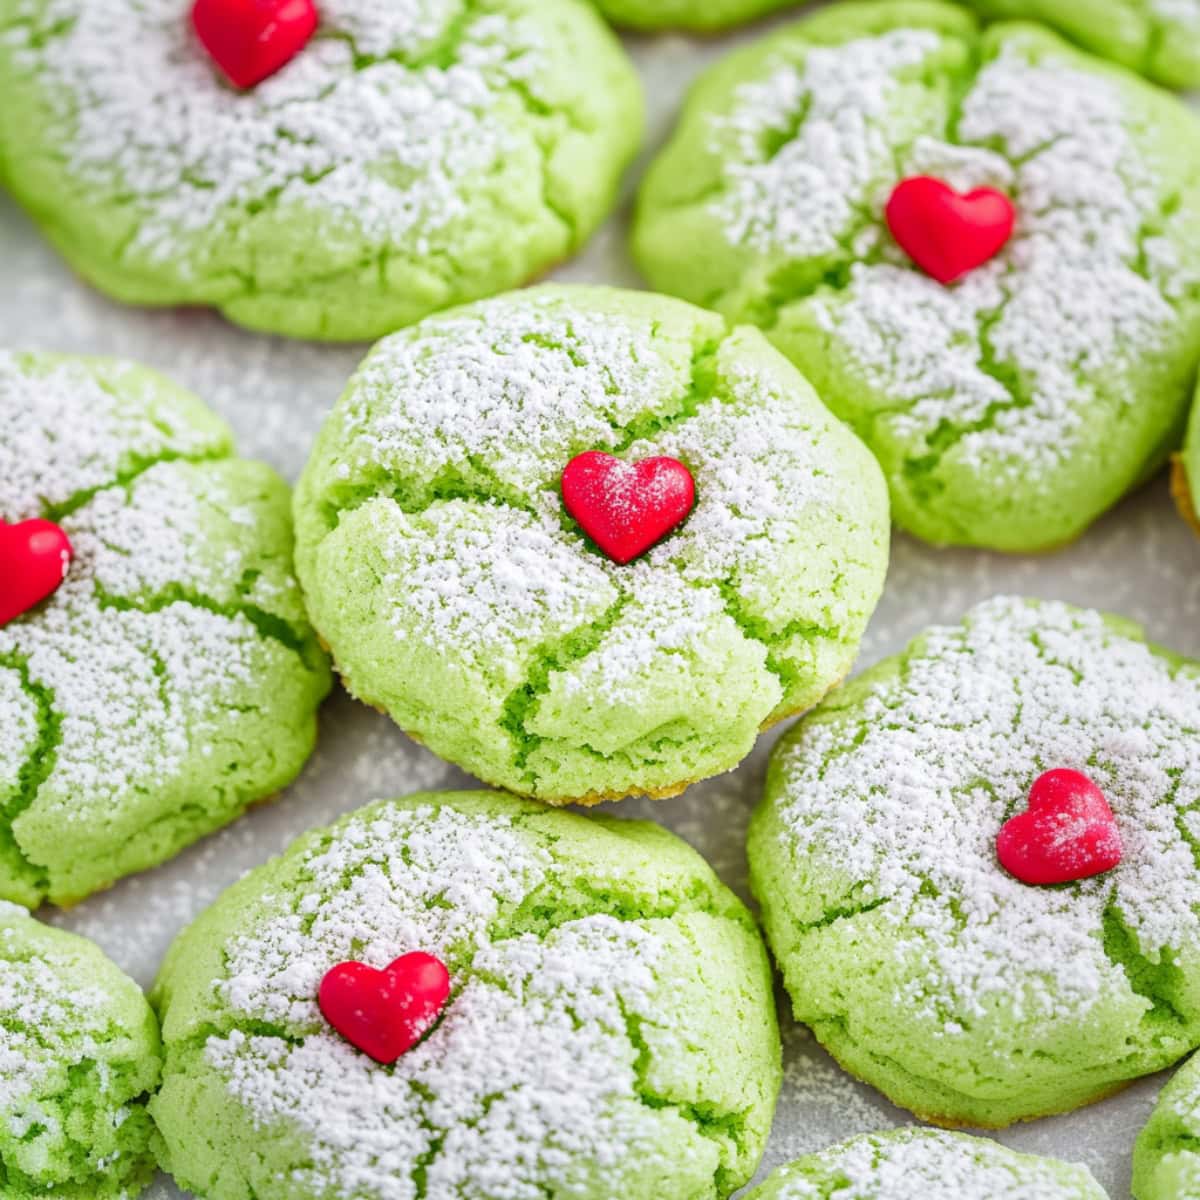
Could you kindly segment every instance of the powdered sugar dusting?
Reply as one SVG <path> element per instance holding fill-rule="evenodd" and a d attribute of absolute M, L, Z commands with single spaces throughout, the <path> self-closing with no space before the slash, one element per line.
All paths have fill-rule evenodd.
<path fill-rule="evenodd" d="M 332 229 L 353 230 L 377 243 L 406 243 L 421 253 L 423 236 L 463 215 L 466 186 L 526 146 L 531 134 L 521 133 L 512 113 L 525 111 L 512 89 L 536 72 L 540 41 L 532 20 L 478 12 L 466 16 L 463 0 L 412 0 L 386 5 L 373 0 L 330 0 L 322 5 L 319 35 L 285 69 L 248 92 L 234 91 L 221 80 L 191 32 L 185 0 L 18 0 L 7 35 L 22 63 L 37 72 L 53 105 L 73 171 L 84 183 L 136 206 L 133 246 L 158 261 L 178 253 L 181 246 L 216 247 L 259 209 L 294 205 L 332 215 Z M 442 42 L 454 36 L 444 62 Z"/>
<path fill-rule="evenodd" d="M 855 905 L 883 903 L 882 912 L 896 923 L 895 953 L 905 966 L 904 1008 L 953 1037 L 1001 997 L 1021 1021 L 1078 1020 L 1103 998 L 1126 994 L 1130 985 L 1122 966 L 1106 958 L 1101 934 L 1107 917 L 1119 920 L 1145 959 L 1194 963 L 1200 950 L 1200 887 L 1190 835 L 1178 818 L 1200 802 L 1200 767 L 1194 725 L 1200 706 L 1200 679 L 1193 668 L 1177 669 L 1141 643 L 1112 630 L 1095 613 L 1001 597 L 973 609 L 962 627 L 936 627 L 895 677 L 887 676 L 840 719 L 809 722 L 782 753 L 779 810 L 791 853 L 824 862 L 842 887 L 854 882 Z M 1061 889 L 1028 887 L 1007 876 L 995 861 L 995 835 L 1007 817 L 1023 808 L 1032 780 L 1052 766 L 1082 770 L 1102 788 L 1117 818 L 1126 853 L 1117 870 Z M 836 909 L 842 901 L 832 895 L 822 901 Z"/>
<path fill-rule="evenodd" d="M 188 397 L 174 397 L 165 384 L 152 397 L 153 376 L 90 361 L 2 357 L 0 370 L 0 516 L 11 521 L 57 509 L 75 553 L 62 586 L 38 609 L 0 629 L 0 661 L 5 667 L 0 695 L 0 765 L 24 764 L 33 750 L 31 720 L 44 744 L 35 763 L 48 773 L 9 810 L 18 845 L 31 818 L 58 808 L 64 836 L 80 837 L 108 821 L 107 812 L 177 785 L 191 756 L 204 757 L 254 691 L 260 673 L 292 658 L 293 651 L 263 636 L 241 607 L 256 601 L 287 618 L 297 610 L 296 586 L 285 556 L 273 560 L 258 527 L 258 502 L 237 502 L 226 475 L 230 468 L 227 432 Z M 30 886 L 47 887 L 35 863 L 29 861 Z M 236 507 L 242 519 L 222 517 Z"/>
<path fill-rule="evenodd" d="M 858 1137 L 802 1160 L 762 1193 L 772 1200 L 1000 1200 L 1103 1200 L 1104 1193 L 1085 1168 L 1016 1153 L 987 1139 L 916 1128 Z"/>
<path fill-rule="evenodd" d="M 571 694 L 599 696 L 615 706 L 646 690 L 651 660 L 669 675 L 688 670 L 689 657 L 710 638 L 773 638 L 776 631 L 802 623 L 812 638 L 853 645 L 864 620 L 861 595 L 877 586 L 877 547 L 883 531 L 862 502 L 863 482 L 847 458 L 860 453 L 804 384 L 750 331 L 725 332 L 719 319 L 664 301 L 661 317 L 626 311 L 613 293 L 548 288 L 479 304 L 386 339 L 368 359 L 333 416 L 305 482 L 332 508 L 370 506 L 367 521 L 387 533 L 384 548 L 395 630 L 511 687 L 548 646 L 603 619 L 607 636 L 566 683 Z M 663 453 L 680 459 L 696 478 L 696 505 L 685 522 L 634 564 L 621 567 L 596 551 L 565 516 L 560 489 L 561 472 L 577 453 L 593 449 L 612 451 L 631 463 Z M 764 721 L 783 693 L 771 680 L 759 700 Z M 813 657 L 806 646 L 803 688 L 813 687 Z M 827 551 L 830 527 L 848 523 Z"/>
<path fill-rule="evenodd" d="M 509 817 L 424 806 L 380 807 L 352 820 L 304 855 L 303 889 L 267 898 L 272 915 L 228 944 L 228 976 L 217 985 L 235 1028 L 208 1039 L 204 1058 L 224 1076 L 231 1094 L 266 1128 L 282 1120 L 300 1129 L 311 1147 L 311 1163 L 298 1168 L 302 1186 L 382 1200 L 444 1200 L 473 1194 L 537 1200 L 551 1190 L 568 1190 L 598 1163 L 615 1183 L 656 1155 L 679 1118 L 672 1110 L 648 1107 L 640 1100 L 636 1049 L 627 1022 L 652 1017 L 660 939 L 650 926 L 599 915 L 569 919 L 544 934 L 496 935 L 497 918 L 513 910 L 555 871 L 551 855 Z M 450 1005 L 430 1036 L 386 1070 L 352 1049 L 325 1026 L 313 998 L 324 970 L 349 955 L 378 966 L 413 948 L 436 953 L 451 966 L 454 993 Z M 243 1032 L 244 1021 L 280 1024 L 291 1038 Z M 419 1163 L 424 1191 L 414 1182 Z"/>

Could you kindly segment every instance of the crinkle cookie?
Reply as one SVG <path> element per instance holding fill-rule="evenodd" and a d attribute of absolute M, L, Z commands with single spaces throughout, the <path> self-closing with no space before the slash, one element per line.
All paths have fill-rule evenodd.
<path fill-rule="evenodd" d="M 818 1153 L 806 1155 L 771 1174 L 765 1183 L 747 1194 L 745 1200 L 1108 1200 L 1087 1167 L 1012 1151 L 988 1139 L 913 1127 L 856 1137 Z"/>
<path fill-rule="evenodd" d="M 0 901 L 0 1191 L 7 1200 L 132 1200 L 154 1173 L 147 1096 L 158 1085 L 161 1061 L 158 1024 L 140 989 L 88 940 L 39 923 L 16 906 Z"/>
<path fill-rule="evenodd" d="M 1131 623 L 1058 604 L 999 597 L 973 609 L 959 626 L 936 627 L 832 696 L 777 747 L 750 834 L 751 879 L 797 1015 L 847 1069 L 921 1117 L 941 1123 L 993 1127 L 1082 1105 L 1175 1061 L 1200 1042 L 1200 871 L 1197 867 L 1200 800 L 1200 666 L 1147 644 Z M 1056 768 L 1083 772 L 1105 793 L 1124 845 L 1115 870 L 1053 887 L 1024 884 L 999 867 L 996 835 L 1026 804 L 1034 779 Z"/>
<path fill-rule="evenodd" d="M 594 0 L 600 10 L 607 18 L 621 26 L 636 30 L 685 29 L 703 32 L 711 32 L 751 20 L 794 3 L 796 0 Z"/>
<path fill-rule="evenodd" d="M 1173 467 L 1172 489 L 1182 515 L 1200 532 L 1200 444 L 1200 398 L 1193 409 L 1188 435 L 1183 450 L 1175 460 Z"/>
<path fill-rule="evenodd" d="M 1132 1191 L 1136 1200 L 1193 1200 L 1200 1195 L 1200 1056 L 1191 1058 L 1164 1087 L 1148 1122 L 1139 1135 L 1134 1148 Z"/>
<path fill-rule="evenodd" d="M 158 863 L 281 788 L 298 772 L 315 742 L 315 709 L 329 687 L 328 669 L 307 623 L 291 564 L 292 541 L 288 489 L 268 467 L 234 457 L 230 431 L 195 398 L 146 368 L 108 360 L 0 353 L 0 521 L 52 518 L 65 532 L 75 552 L 64 580 L 48 599 L 0 628 L 0 896 L 29 905 L 71 902 L 133 871 Z"/>
<path fill-rule="evenodd" d="M 280 72 L 246 92 L 230 87 L 191 31 L 189 0 L 0 0 L 0 176 L 72 265 L 95 286 L 128 303 L 214 305 L 239 324 L 297 336 L 336 339 L 372 338 L 441 308 L 518 285 L 571 254 L 609 212 L 622 170 L 639 144 L 642 125 L 640 85 L 616 38 L 583 0 L 320 0 L 317 35 Z"/>
<path fill-rule="evenodd" d="M 687 844 L 653 824 L 567 814 L 494 792 L 422 794 L 374 805 L 300 839 L 282 856 L 241 880 L 176 941 L 152 997 L 164 1022 L 165 1082 L 151 1109 L 165 1143 L 164 1167 L 202 1200 L 418 1200 L 513 1200 L 553 1195 L 588 1200 L 722 1200 L 752 1176 L 766 1140 L 782 1070 L 768 963 L 751 916 Z M 346 958 L 379 968 L 415 951 L 439 957 L 451 972 L 451 996 L 422 1041 L 385 1068 L 328 1026 L 316 999 L 325 973 Z"/>
<path fill-rule="evenodd" d="M 978 26 L 960 7 L 914 1 L 837 5 L 727 58 L 698 83 L 674 139 L 646 177 L 635 230 L 635 251 L 652 285 L 715 308 L 733 321 L 754 321 L 807 374 L 822 397 L 873 448 L 889 480 L 896 522 L 925 540 L 1025 552 L 1066 543 L 1161 463 L 1180 435 L 1200 345 L 1200 123 L 1176 98 L 1029 25 Z M 995 188 L 1016 205 L 1016 232 L 997 256 L 948 287 L 918 269 L 891 236 L 884 209 L 900 180 L 933 175 L 961 191 Z"/>
<path fill-rule="evenodd" d="M 881 589 L 888 553 L 887 495 L 877 466 L 858 439 L 830 415 L 806 381 L 754 329 L 729 329 L 720 317 L 664 297 L 609 289 L 552 287 L 506 296 L 429 320 L 382 342 L 359 369 L 319 437 L 296 493 L 297 563 L 312 617 L 349 689 L 447 758 L 492 784 L 552 802 L 591 801 L 637 792 L 666 795 L 739 763 L 762 726 L 811 705 L 847 673 Z M 643 556 L 622 567 L 599 550 L 566 513 L 559 483 L 570 460 L 592 449 L 633 461 L 672 455 L 694 474 L 697 503 L 685 523 Z"/>
<path fill-rule="evenodd" d="M 1024 18 L 1046 22 L 1090 51 L 1133 68 L 1167 86 L 1186 88 L 1200 86 L 1200 0 L 967 0 L 980 12 L 992 18 Z"/>

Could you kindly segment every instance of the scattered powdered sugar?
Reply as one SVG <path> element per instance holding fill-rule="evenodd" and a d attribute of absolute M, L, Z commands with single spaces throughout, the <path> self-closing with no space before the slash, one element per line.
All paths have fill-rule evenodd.
<path fill-rule="evenodd" d="M 1149 9 L 1152 15 L 1165 24 L 1181 26 L 1182 29 L 1170 30 L 1170 37 L 1193 30 L 1200 35 L 1200 0 L 1149 0 Z"/>
<path fill-rule="evenodd" d="M 777 803 L 790 854 L 824 863 L 838 880 L 854 881 L 854 905 L 875 905 L 896 923 L 895 951 L 909 981 L 898 1003 L 953 1033 L 1002 998 L 1019 1019 L 1080 1017 L 1104 996 L 1119 996 L 1130 988 L 1122 967 L 1106 957 L 1101 935 L 1106 918 L 1118 920 L 1147 961 L 1195 963 L 1200 952 L 1200 883 L 1191 840 L 1180 818 L 1200 802 L 1200 763 L 1194 726 L 1200 706 L 1200 678 L 1194 670 L 1177 670 L 1140 642 L 1113 630 L 1096 613 L 1002 597 L 972 609 L 963 626 L 933 628 L 921 652 L 904 657 L 898 677 L 887 677 L 837 719 L 809 722 L 781 755 L 783 791 Z M 1065 888 L 1028 887 L 1006 874 L 995 861 L 995 837 L 1004 820 L 1025 807 L 1029 787 L 1041 772 L 1058 766 L 1083 771 L 1104 791 L 1120 826 L 1125 858 L 1115 871 Z"/>
<path fill-rule="evenodd" d="M 990 1140 L 934 1130 L 913 1128 L 855 1138 L 804 1160 L 799 1172 L 770 1193 L 772 1200 L 1000 1200 L 1103 1200 L 1103 1192 L 1085 1168 L 1017 1154 Z"/>
<path fill-rule="evenodd" d="M 902 29 L 835 47 L 809 47 L 800 66 L 781 61 L 764 80 L 744 83 L 736 89 L 733 112 L 712 118 L 712 153 L 724 160 L 724 187 L 711 206 L 732 244 L 745 245 L 764 255 L 815 257 L 836 252 L 848 232 L 859 222 L 866 193 L 894 171 L 894 153 L 908 120 L 894 103 L 899 73 L 918 66 L 938 50 L 944 39 L 932 30 Z"/>
<path fill-rule="evenodd" d="M 526 112 L 516 89 L 540 69 L 541 42 L 532 19 L 473 11 L 461 0 L 324 0 L 318 34 L 285 69 L 245 93 L 223 82 L 192 33 L 186 0 L 16 0 L 6 37 L 21 64 L 36 73 L 57 118 L 71 169 L 84 183 L 137 207 L 134 247 L 158 260 L 172 257 L 186 240 L 217 246 L 258 210 L 294 205 L 331 214 L 339 227 L 381 243 L 414 242 L 419 253 L 423 235 L 460 217 L 467 205 L 466 189 L 534 139 L 513 115 Z"/>
<path fill-rule="evenodd" d="M 554 873 L 551 856 L 506 816 L 428 807 L 381 807 L 352 820 L 306 854 L 297 884 L 269 897 L 266 919 L 228 943 L 228 977 L 216 986 L 236 1027 L 207 1041 L 204 1058 L 225 1077 L 231 1094 L 264 1126 L 287 1121 L 308 1139 L 311 1162 L 297 1168 L 298 1185 L 379 1200 L 501 1195 L 512 1200 L 538 1200 L 550 1190 L 567 1194 L 599 1164 L 614 1180 L 650 1155 L 659 1155 L 675 1114 L 645 1105 L 638 1097 L 638 1049 L 630 1037 L 629 1020 L 652 1019 L 658 939 L 647 927 L 601 915 L 571 919 L 540 936 L 525 932 L 494 939 L 493 925 Z M 425 1040 L 388 1069 L 361 1055 L 326 1027 L 313 1000 L 324 971 L 349 955 L 378 967 L 415 948 L 438 954 L 450 964 L 455 992 L 443 1018 Z M 240 1026 L 265 1020 L 284 1025 L 291 1038 L 246 1032 Z M 419 1166 L 425 1181 L 421 1192 L 414 1181 Z"/>
<path fill-rule="evenodd" d="M 254 594 L 282 593 L 296 586 L 284 566 L 252 552 L 257 538 L 251 526 L 215 554 L 208 541 L 218 512 L 237 503 L 222 481 L 223 463 L 204 461 L 228 453 L 227 432 L 211 417 L 196 421 L 187 401 L 173 402 L 167 390 L 148 397 L 152 376 L 83 360 L 52 362 L 0 356 L 0 519 L 23 520 L 56 505 L 75 554 L 62 585 L 35 612 L 0 628 L 0 760 L 0 779 L 25 765 L 34 746 L 33 729 L 54 743 L 37 752 L 49 770 L 36 795 L 23 795 L 10 815 L 19 843 L 23 814 L 33 804 L 57 805 L 65 822 L 87 821 L 110 804 L 136 803 L 175 782 L 189 756 L 211 753 L 210 739 L 227 728 L 269 664 L 293 652 L 264 638 L 246 614 L 175 600 L 176 590 L 219 603 L 245 571 L 259 572 Z M 40 693 L 46 712 L 33 703 L 33 688 Z"/>

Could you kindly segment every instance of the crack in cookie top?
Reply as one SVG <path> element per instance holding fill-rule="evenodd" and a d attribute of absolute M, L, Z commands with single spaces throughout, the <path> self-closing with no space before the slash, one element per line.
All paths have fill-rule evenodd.
<path fill-rule="evenodd" d="M 553 774 L 555 751 L 590 756 L 597 792 L 677 785 L 696 775 L 642 776 L 636 763 L 621 775 L 613 760 L 651 736 L 706 740 L 726 721 L 744 744 L 761 723 L 812 703 L 846 670 L 878 594 L 885 562 L 886 512 L 875 466 L 857 442 L 829 416 L 805 382 L 751 330 L 728 331 L 720 319 L 670 300 L 600 289 L 549 288 L 502 298 L 434 319 L 383 342 L 364 363 L 324 430 L 298 489 L 298 562 L 315 618 L 353 690 L 388 706 L 399 722 L 450 758 L 456 755 L 428 711 L 468 686 L 479 702 L 450 720 L 492 722 L 491 748 L 465 761 L 486 779 L 549 797 L 584 794 Z M 622 568 L 595 550 L 565 513 L 558 483 L 569 460 L 584 450 L 611 451 L 632 462 L 665 453 L 684 462 L 696 479 L 697 504 L 683 525 L 633 563 Z M 733 706 L 720 715 L 705 680 L 723 669 Z M 733 765 L 701 747 L 698 773 Z"/>
<path fill-rule="evenodd" d="M 1200 128 L 1174 99 L 1068 48 L 1043 30 L 1001 25 L 979 36 L 968 19 L 936 3 L 915 8 L 875 4 L 861 17 L 821 14 L 748 53 L 745 70 L 690 113 L 644 192 L 638 249 L 654 283 L 673 284 L 671 224 L 720 239 L 724 249 L 687 277 L 686 296 L 698 292 L 731 317 L 760 322 L 876 451 L 890 480 L 898 521 L 928 539 L 1019 548 L 1069 539 L 1144 474 L 1177 420 L 1200 347 Z M 896 182 L 915 175 L 939 176 L 961 190 L 993 187 L 1013 197 L 1018 216 L 1015 235 L 999 257 L 947 288 L 915 269 L 889 236 L 882 211 Z M 693 185 L 671 182 L 691 154 Z"/>
<path fill-rule="evenodd" d="M 656 848 L 626 845 L 618 852 L 588 826 L 496 795 L 473 793 L 372 806 L 298 848 L 256 886 L 240 885 L 239 918 L 221 917 L 220 977 L 192 980 L 186 950 L 176 953 L 160 982 L 169 1055 L 196 1055 L 173 1065 L 155 1113 L 175 1160 L 191 1161 L 178 1145 L 195 1090 L 217 1149 L 243 1124 L 236 1112 L 208 1112 L 210 1071 L 270 1145 L 279 1145 L 281 1127 L 300 1139 L 286 1160 L 266 1164 L 307 1191 L 377 1200 L 443 1200 L 488 1195 L 534 1200 L 553 1191 L 588 1196 L 710 1195 L 745 1152 L 742 1180 L 753 1171 L 749 1113 L 727 1111 L 726 1089 L 686 1075 L 693 1056 L 702 1061 L 711 1049 L 692 1044 L 673 987 L 700 1004 L 691 962 L 721 963 L 731 935 L 749 936 L 740 908 L 684 846 L 655 831 Z M 356 1050 L 324 1022 L 316 1001 L 319 982 L 333 964 L 350 957 L 378 968 L 417 948 L 449 966 L 453 991 L 445 1012 L 424 1040 L 386 1068 Z M 731 976 L 750 1010 L 767 995 L 766 973 L 756 980 L 738 965 Z M 728 1078 L 740 1082 L 748 1068 L 737 1063 Z M 730 1012 L 736 1039 L 744 1019 Z"/>
<path fill-rule="evenodd" d="M 1105 1194 L 1085 1167 L 1019 1153 L 986 1139 L 924 1129 L 906 1129 L 860 1137 L 803 1158 L 779 1170 L 761 1186 L 748 1194 L 747 1200 L 1025 1200 L 1104 1200 Z"/>
<path fill-rule="evenodd" d="M 126 1191 L 123 1183 L 144 1183 L 152 1172 L 145 1091 L 157 1084 L 157 1027 L 139 990 L 85 940 L 38 924 L 22 908 L 0 901 L 0 1122 L 0 1166 L 6 1182 L 21 1194 L 41 1194 L 40 1186 L 59 1194 L 82 1197 L 88 1184 L 95 1183 L 97 1196 L 133 1196 L 140 1187 Z"/>
<path fill-rule="evenodd" d="M 304 305 L 333 305 L 339 275 L 373 325 L 355 336 L 378 335 L 405 322 L 372 311 L 394 291 L 396 310 L 415 320 L 406 307 L 441 292 L 441 305 L 479 293 L 488 271 L 498 274 L 486 291 L 512 285 L 564 255 L 597 222 L 638 131 L 635 79 L 603 25 L 581 5 L 483 0 L 325 0 L 316 37 L 283 70 L 247 92 L 226 85 L 194 37 L 186 0 L 3 0 L 0 11 L 0 75 L 8 92 L 33 114 L 8 133 L 17 185 L 30 124 L 50 143 L 80 207 L 111 212 L 121 240 L 98 233 L 119 281 L 143 294 L 157 285 L 193 299 L 252 304 L 256 291 Z M 79 214 L 67 213 L 60 223 L 82 233 Z M 353 322 L 353 313 L 338 311 L 336 321 Z M 47 202 L 26 196 L 35 213 Z"/>
<path fill-rule="evenodd" d="M 312 740 L 304 731 L 325 685 L 291 571 L 285 488 L 267 468 L 233 458 L 228 430 L 196 401 L 140 367 L 107 361 L 3 354 L 0 358 L 0 519 L 10 522 L 50 515 L 66 530 L 76 552 L 62 585 L 40 606 L 0 629 L 0 891 L 23 902 L 79 896 L 135 867 L 122 857 L 148 835 L 139 866 L 160 858 L 279 786 L 299 764 L 293 739 Z M 278 724 L 277 758 L 249 755 L 240 743 L 273 718 Z M 215 770 L 229 794 L 215 801 L 204 781 Z M 266 679 L 277 690 L 272 701 L 259 693 Z"/>
<path fill-rule="evenodd" d="M 960 626 L 933 628 L 899 657 L 882 664 L 803 723 L 778 749 L 752 839 L 752 860 L 772 939 L 800 957 L 785 965 L 799 1015 L 825 1021 L 838 998 L 810 993 L 805 980 L 825 936 L 833 943 L 862 930 L 859 965 L 876 953 L 887 957 L 895 989 L 889 1000 L 903 1015 L 913 1046 L 972 1047 L 1002 1080 L 1040 1046 L 1051 1068 L 1069 1076 L 1077 1055 L 1099 1072 L 1114 1053 L 1112 1046 L 1071 1041 L 1113 1017 L 1129 1046 L 1166 1064 L 1200 1039 L 1200 1023 L 1189 982 L 1200 976 L 1200 820 L 1200 744 L 1196 739 L 1200 668 L 1147 646 L 1132 627 L 1065 605 L 998 597 L 973 609 Z M 1126 853 L 1112 872 L 1054 889 L 1029 886 L 1008 875 L 996 861 L 995 836 L 1007 818 L 1024 809 L 1031 784 L 1042 771 L 1062 767 L 1084 772 L 1102 789 L 1114 813 Z M 875 952 L 868 927 L 887 931 Z"/>

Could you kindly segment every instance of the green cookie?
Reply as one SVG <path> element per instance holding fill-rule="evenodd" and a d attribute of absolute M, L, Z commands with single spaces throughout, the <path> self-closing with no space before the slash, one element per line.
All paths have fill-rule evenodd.
<path fill-rule="evenodd" d="M 846 1068 L 925 1120 L 989 1127 L 1076 1108 L 1175 1061 L 1200 1043 L 1200 834 L 1192 815 L 1200 804 L 1200 743 L 1193 732 L 1200 707 L 1200 666 L 1146 644 L 1131 623 L 1062 605 L 1001 597 L 974 608 L 959 626 L 935 628 L 831 697 L 778 745 L 750 834 L 751 878 L 796 1014 Z M 1043 772 L 1060 768 L 1084 772 L 1103 791 L 1115 816 L 1125 855 L 1112 871 L 1056 887 L 1024 884 L 999 866 L 996 839 L 1004 822 L 1026 809 L 1031 786 Z"/>
<path fill-rule="evenodd" d="M 1133 1194 L 1137 1200 L 1193 1200 L 1200 1195 L 1200 1057 L 1192 1057 L 1162 1090 L 1152 1115 L 1136 1141 L 1133 1164 Z"/>
<path fill-rule="evenodd" d="M 313 619 L 349 689 L 440 754 L 494 785 L 551 802 L 591 802 L 632 793 L 673 794 L 691 782 L 731 768 L 749 752 L 761 727 L 812 705 L 847 673 L 882 586 L 888 551 L 887 494 L 877 466 L 859 441 L 829 414 L 807 382 L 754 329 L 730 329 L 720 317 L 664 297 L 602 288 L 549 287 L 501 297 L 428 320 L 381 343 L 358 370 L 319 437 L 296 492 L 297 564 Z M 596 449 L 633 462 L 666 454 L 684 462 L 695 478 L 697 504 L 684 523 L 640 558 L 620 567 L 591 542 L 564 509 L 559 480 L 572 457 Z"/>
<path fill-rule="evenodd" d="M 373 805 L 311 834 L 228 890 L 171 948 L 154 992 L 167 1046 L 163 1088 L 150 1106 L 163 1141 L 162 1165 L 201 1200 L 454 1200 L 552 1196 L 583 1200 L 722 1200 L 752 1176 L 765 1145 L 782 1073 L 767 958 L 750 914 L 687 844 L 653 824 L 566 814 L 495 792 L 421 794 Z M 347 958 L 379 968 L 417 951 L 437 956 L 451 972 L 451 996 L 425 1038 L 390 1066 L 381 1066 L 334 1031 L 315 1001 L 324 974 Z"/>
<path fill-rule="evenodd" d="M 600 10 L 611 21 L 627 28 L 648 31 L 674 28 L 705 32 L 711 32 L 749 21 L 768 13 L 794 4 L 797 0 L 594 0 Z"/>
<path fill-rule="evenodd" d="M 861 1136 L 799 1159 L 773 1173 L 764 1184 L 748 1193 L 744 1200 L 1106 1200 L 1106 1196 L 1085 1166 L 1015 1152 L 988 1140 L 927 1129 L 905 1128 L 885 1133 Z"/>
<path fill-rule="evenodd" d="M 374 338 L 438 309 L 518 285 L 570 255 L 609 213 L 622 170 L 639 146 L 643 115 L 638 81 L 617 40 L 585 0 L 322 0 L 317 35 L 280 72 L 246 93 L 230 87 L 192 33 L 188 0 L 0 0 L 0 177 L 72 265 L 90 282 L 122 301 L 139 304 L 207 304 L 246 326 L 305 338 Z"/>
<path fill-rule="evenodd" d="M 86 939 L 41 924 L 16 907 L 0 900 L 0 1191 L 7 1200 L 133 1200 L 154 1173 L 147 1096 L 158 1084 L 161 1063 L 158 1025 L 140 989 Z"/>
<path fill-rule="evenodd" d="M 1173 479 L 1173 489 L 1182 515 L 1200 531 L 1200 399 L 1193 410 L 1186 442 L 1175 464 Z"/>
<path fill-rule="evenodd" d="M 1023 18 L 1045 22 L 1091 51 L 1132 68 L 1168 86 L 1183 88 L 1200 86 L 1200 0 L 968 0 L 978 11 L 992 18 Z"/>
<path fill-rule="evenodd" d="M 233 457 L 230 432 L 198 400 L 147 369 L 110 360 L 0 353 L 0 520 L 12 523 L 43 516 L 61 524 L 75 553 L 64 581 L 49 599 L 0 628 L 0 896 L 28 905 L 72 902 L 131 872 L 159 863 L 289 783 L 314 746 L 316 707 L 329 688 L 329 671 L 307 623 L 291 563 L 292 538 L 288 488 L 267 466 Z"/>
<path fill-rule="evenodd" d="M 1176 98 L 1029 25 L 978 26 L 962 9 L 931 1 L 836 5 L 728 58 L 700 79 L 673 140 L 649 172 L 641 193 L 633 249 L 653 286 L 714 307 L 732 321 L 753 320 L 805 372 L 824 399 L 873 449 L 889 479 L 896 523 L 928 541 L 1023 551 L 1061 546 L 1158 467 L 1179 439 L 1200 349 L 1200 123 Z M 1016 234 L 998 256 L 947 287 L 915 267 L 889 234 L 884 208 L 899 180 L 920 175 L 938 176 L 960 191 L 990 186 L 1011 196 L 1017 212 Z"/>

